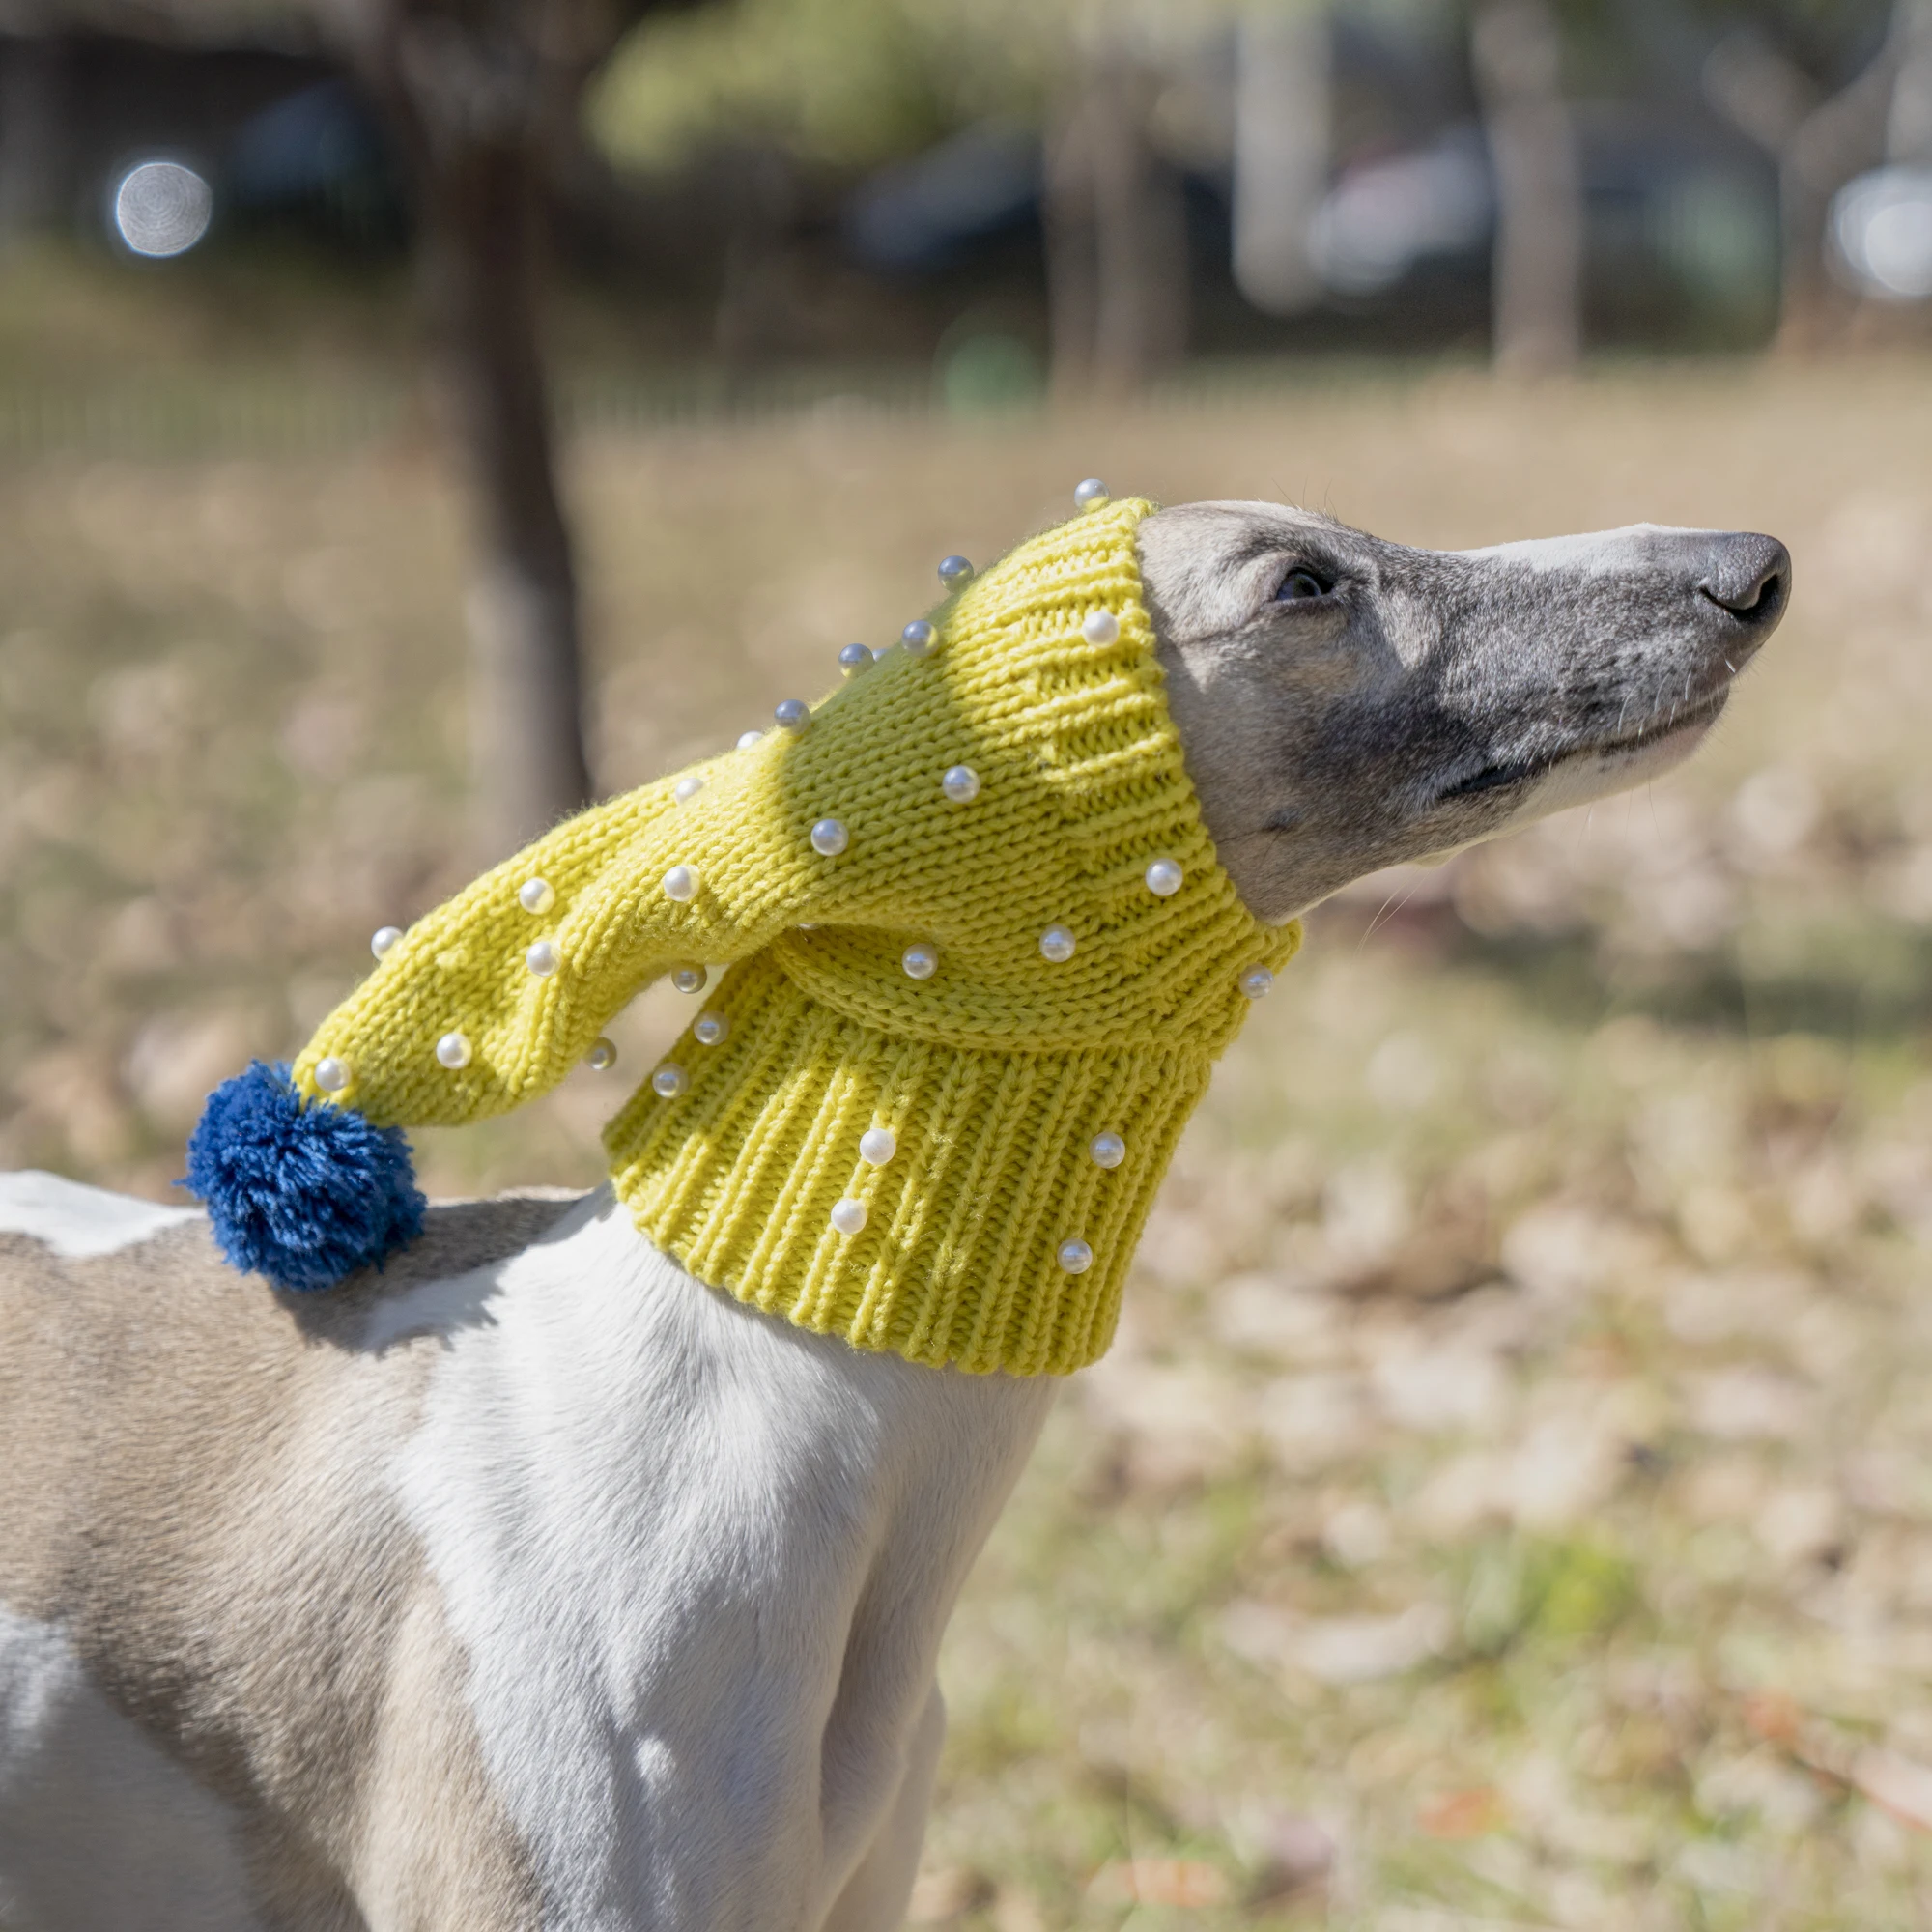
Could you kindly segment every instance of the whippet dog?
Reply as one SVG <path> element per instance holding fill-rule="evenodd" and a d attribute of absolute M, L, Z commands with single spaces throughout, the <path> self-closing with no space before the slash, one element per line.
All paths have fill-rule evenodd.
<path fill-rule="evenodd" d="M 202 1217 L 29 1173 L 0 1181 L 0 1921 L 12 1932 L 870 1932 L 899 1923 L 913 1881 L 944 1725 L 934 1660 L 957 1592 L 1043 1425 L 1053 1380 L 926 1368 L 794 1327 L 697 1284 L 639 1235 L 610 1195 L 448 1204 L 390 1267 L 318 1298 L 276 1293 L 220 1264 Z M 1449 554 L 1396 546 L 1297 510 L 1233 501 L 1168 508 L 1140 526 L 1142 580 L 1188 769 L 1222 863 L 1256 916 L 1281 922 L 1370 870 L 1456 848 L 1663 772 L 1692 751 L 1787 604 L 1790 561 L 1771 538 L 1651 527 Z"/>

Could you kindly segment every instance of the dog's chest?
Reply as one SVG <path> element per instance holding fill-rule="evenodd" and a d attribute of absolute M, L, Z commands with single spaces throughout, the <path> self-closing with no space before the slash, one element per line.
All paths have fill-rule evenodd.
<path fill-rule="evenodd" d="M 762 1868 L 820 1871 L 827 1886 L 891 1793 L 901 1744 L 924 1708 L 940 1634 L 964 1573 L 1032 1445 L 1052 1392 L 1046 1383 L 925 1370 L 796 1330 L 700 1287 L 643 1240 L 602 1193 L 505 1266 L 480 1319 L 448 1329 L 418 1429 L 396 1457 L 392 1475 L 466 1659 L 469 1700 L 491 1778 L 540 1876 L 550 1923 L 758 1922 Z M 411 1326 L 408 1298 L 384 1310 L 385 1325 Z"/>

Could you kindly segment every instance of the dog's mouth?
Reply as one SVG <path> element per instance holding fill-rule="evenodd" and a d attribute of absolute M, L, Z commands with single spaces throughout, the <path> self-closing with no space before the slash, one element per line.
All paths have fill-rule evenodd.
<path fill-rule="evenodd" d="M 1438 792 L 1438 803 L 1467 798 L 1538 781 L 1559 768 L 1586 759 L 1605 762 L 1635 759 L 1678 741 L 1693 738 L 1711 726 L 1730 697 L 1728 682 L 1693 703 L 1676 708 L 1667 718 L 1651 720 L 1635 730 L 1587 741 L 1539 758 L 1492 763 Z"/>

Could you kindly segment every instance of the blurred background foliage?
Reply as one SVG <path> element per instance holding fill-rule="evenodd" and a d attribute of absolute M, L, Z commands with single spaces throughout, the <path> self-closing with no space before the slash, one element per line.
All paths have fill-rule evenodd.
<path fill-rule="evenodd" d="M 1792 615 L 1698 760 L 1642 793 L 1339 895 L 1225 1066 L 1153 1217 L 1117 1350 L 1068 1390 L 948 1641 L 952 1731 L 915 1920 L 1001 1932 L 1077 1926 L 1918 1928 L 1932 1909 L 1932 7 L 1923 0 L 1377 0 L 1078 6 L 1044 0 L 712 0 L 706 4 L 45 0 L 0 22 L 0 1156 L 166 1198 L 204 1093 L 251 1055 L 288 1053 L 368 966 L 368 933 L 415 916 L 555 812 L 715 751 L 930 604 L 947 552 L 984 559 L 1066 512 L 1085 473 L 1165 499 L 1244 495 L 1309 503 L 1393 538 L 1448 548 L 1646 520 L 1774 530 L 1797 556 Z M 598 1128 L 690 1009 L 654 987 L 618 1021 L 619 1085 L 583 1069 L 515 1119 L 419 1141 L 438 1191 L 596 1181 Z"/>

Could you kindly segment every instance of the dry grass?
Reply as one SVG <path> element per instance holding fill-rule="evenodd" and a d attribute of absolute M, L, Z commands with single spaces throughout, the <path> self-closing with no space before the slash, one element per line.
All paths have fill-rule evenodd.
<path fill-rule="evenodd" d="M 1317 384 L 1136 415 L 968 429 L 826 407 L 781 426 L 583 443 L 574 472 L 601 639 L 600 772 L 614 788 L 717 745 L 783 696 L 819 689 L 848 637 L 880 640 L 926 601 L 944 550 L 984 556 L 1059 511 L 1084 472 L 1167 498 L 1262 493 L 1319 502 L 1383 534 L 1447 546 L 1645 519 L 1772 529 L 1797 553 L 1793 615 L 1699 763 L 1664 784 L 1435 871 L 1372 883 L 1317 920 L 1309 949 L 1231 1058 L 1162 1200 L 1115 1354 L 1070 1390 L 966 1598 L 944 1664 L 954 1726 L 917 1908 L 923 1920 L 995 1927 L 1219 1925 L 1907 1928 L 1932 1917 L 1932 785 L 1921 748 L 1932 717 L 1932 370 L 1902 362 L 1804 373 L 1715 368 L 1606 373 L 1572 390 L 1501 395 L 1473 375 Z M 0 556 L 11 594 L 0 652 L 0 1156 L 160 1193 L 203 1090 L 250 1052 L 289 1049 L 366 963 L 365 935 L 462 879 L 457 513 L 425 453 L 401 445 L 304 465 L 42 463 L 0 476 Z M 591 1179 L 611 1086 L 581 1073 L 551 1102 L 494 1127 L 423 1137 L 433 1187 Z M 632 1071 L 676 1016 L 653 993 L 625 1023 Z"/>

